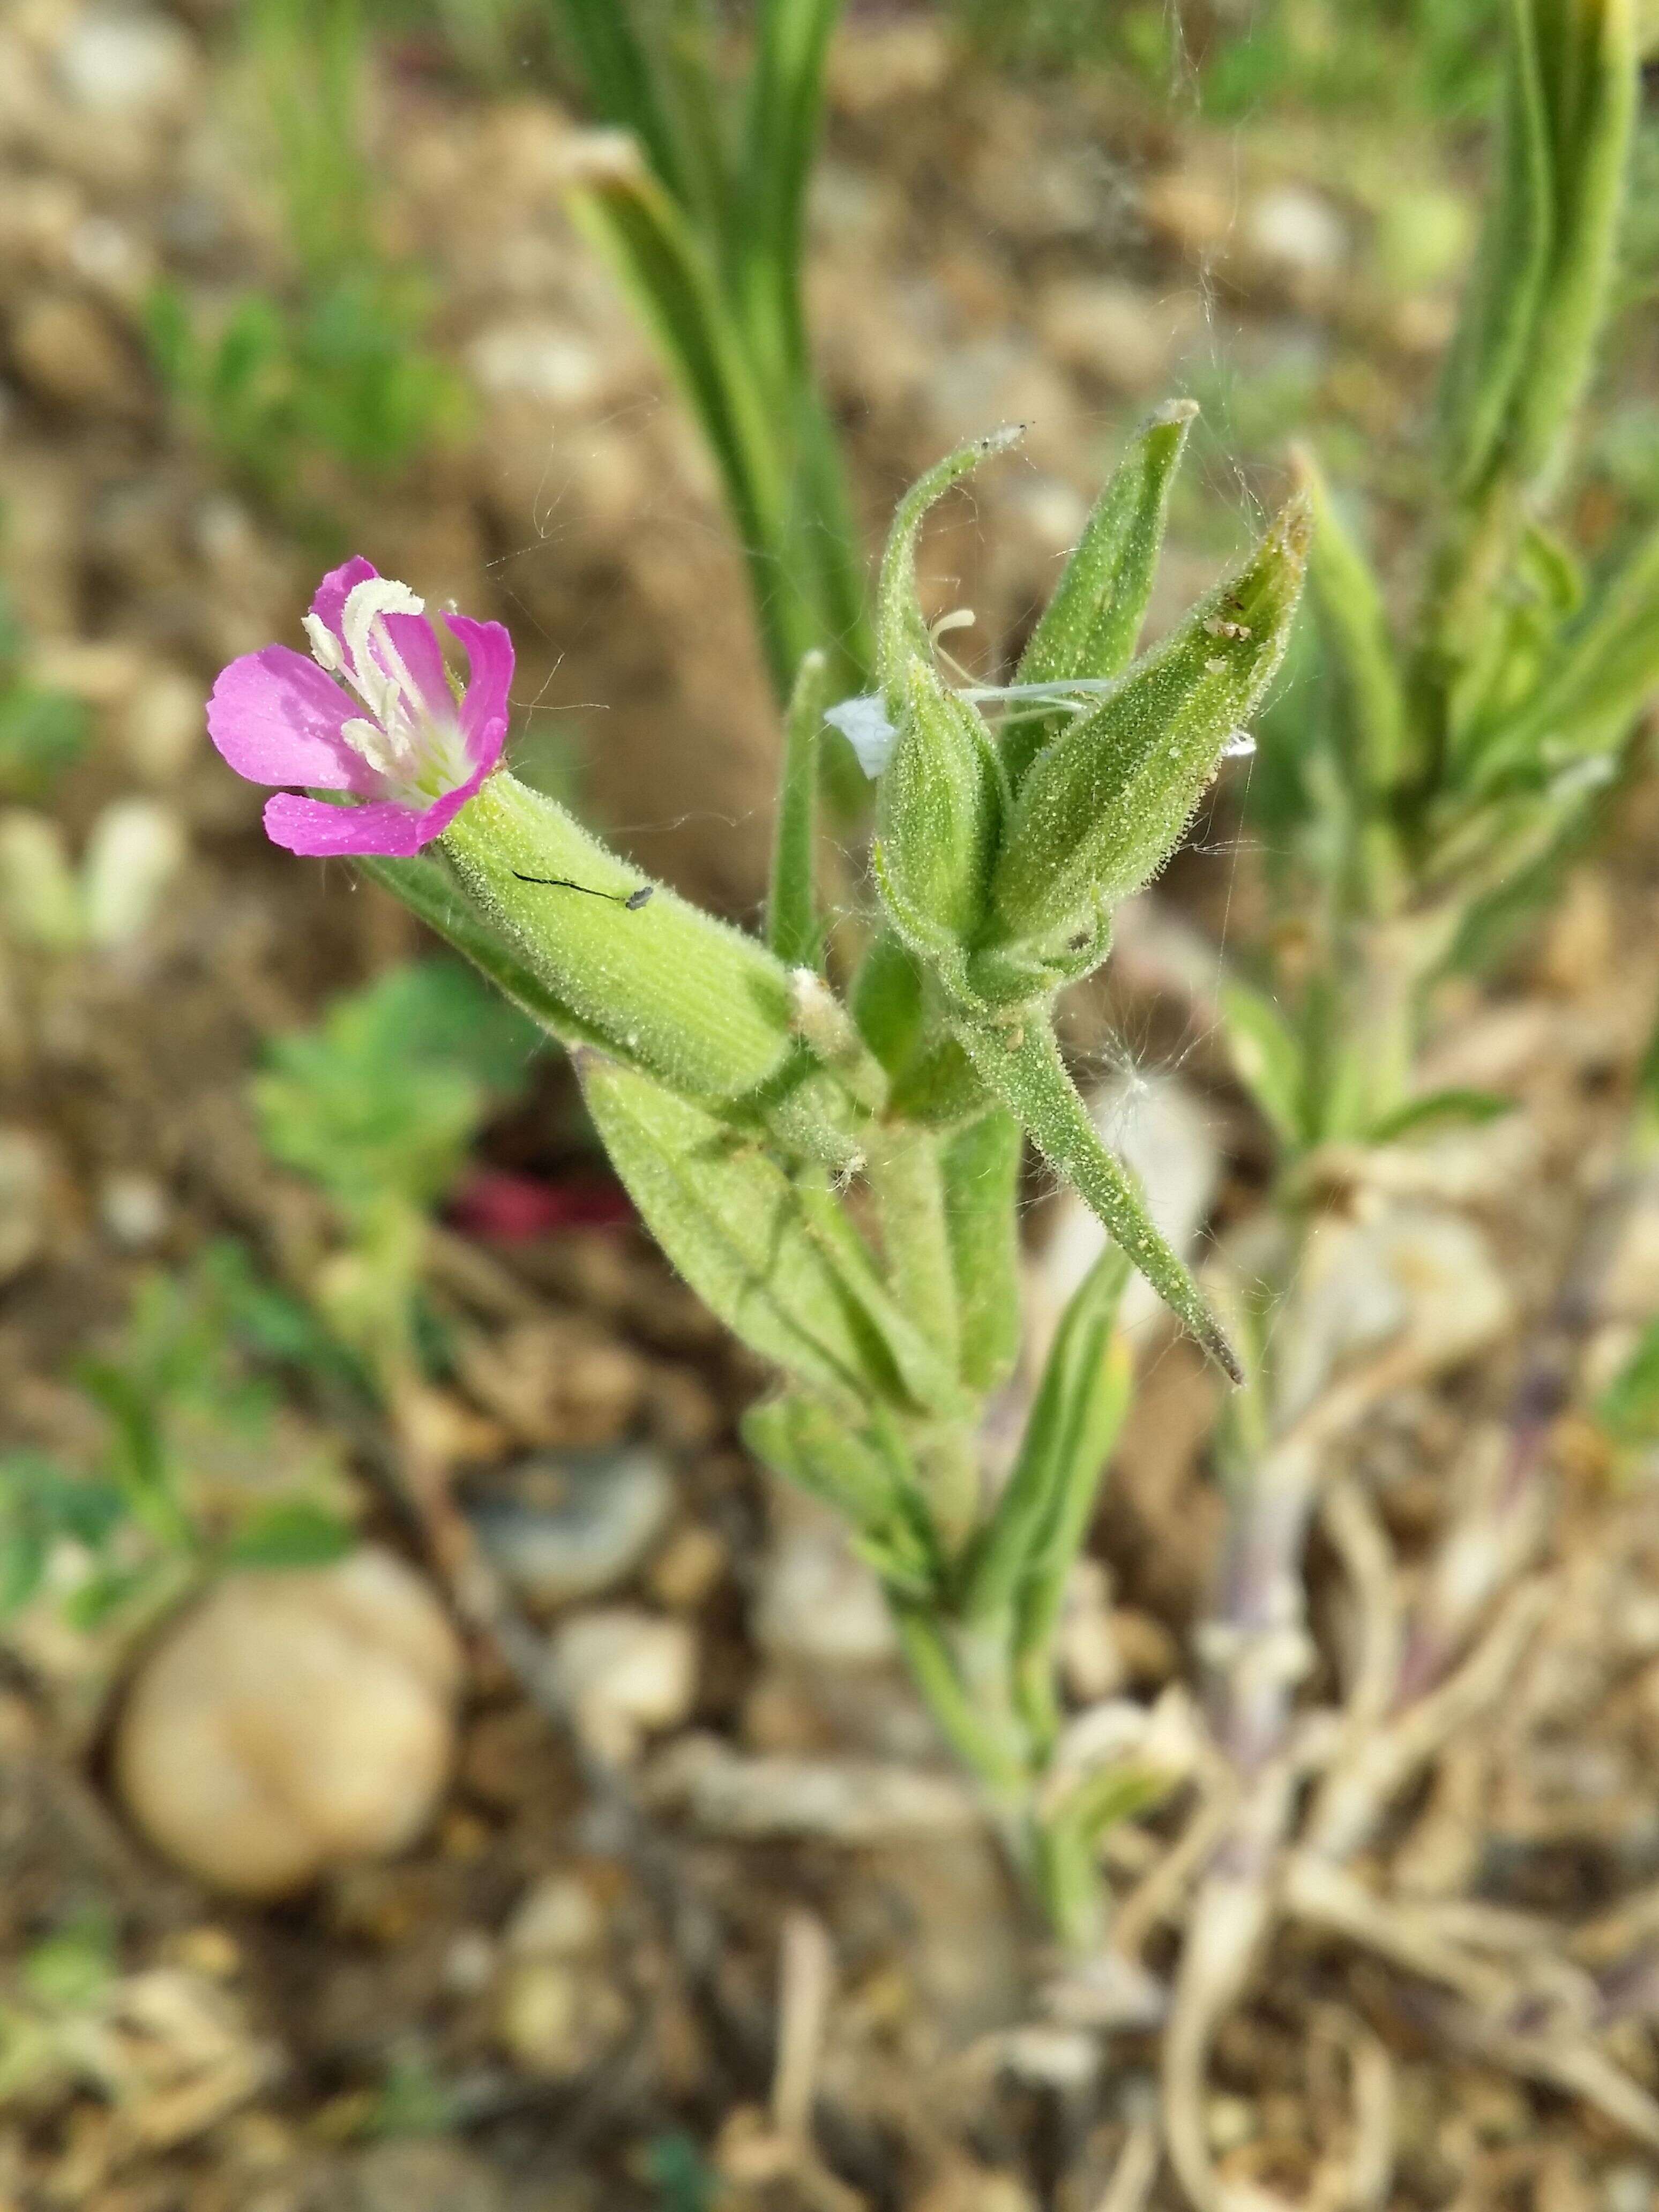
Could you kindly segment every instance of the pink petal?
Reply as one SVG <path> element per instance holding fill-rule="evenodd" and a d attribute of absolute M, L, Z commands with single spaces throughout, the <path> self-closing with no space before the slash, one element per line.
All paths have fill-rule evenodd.
<path fill-rule="evenodd" d="M 423 615 L 390 613 L 382 618 L 391 642 L 433 718 L 441 721 L 451 721 L 456 714 L 455 698 L 449 684 L 441 647 L 432 622 Z"/>
<path fill-rule="evenodd" d="M 469 662 L 469 681 L 460 709 L 460 729 L 470 756 L 483 771 L 494 767 L 500 758 L 507 730 L 509 695 L 514 666 L 514 653 L 509 634 L 502 624 L 450 614 L 445 617 L 450 629 L 465 647 Z"/>
<path fill-rule="evenodd" d="M 367 559 L 359 555 L 325 575 L 318 586 L 310 610 L 334 635 L 343 642 L 341 617 L 346 599 L 356 584 L 376 576 L 379 573 Z"/>
<path fill-rule="evenodd" d="M 263 817 L 266 834 L 273 842 L 303 856 L 368 854 L 408 858 L 431 839 L 443 824 L 431 825 L 437 808 L 417 809 L 385 799 L 348 808 L 289 793 L 280 793 L 267 803 Z"/>
<path fill-rule="evenodd" d="M 233 769 L 251 781 L 269 785 L 293 785 L 364 793 L 376 788 L 373 771 L 340 736 L 342 724 L 359 709 L 341 689 L 307 658 L 282 645 L 272 645 L 235 660 L 220 673 L 207 705 L 207 724 L 213 743 Z"/>

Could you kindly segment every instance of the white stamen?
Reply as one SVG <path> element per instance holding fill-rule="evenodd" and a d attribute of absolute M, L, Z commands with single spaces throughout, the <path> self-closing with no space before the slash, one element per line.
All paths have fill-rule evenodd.
<path fill-rule="evenodd" d="M 307 613 L 303 618 L 303 625 L 310 642 L 313 658 L 326 673 L 339 674 L 343 669 L 343 657 L 339 641 L 315 613 Z"/>
<path fill-rule="evenodd" d="M 350 718 L 341 725 L 341 737 L 379 775 L 392 775 L 400 763 L 388 738 L 388 734 L 379 723 L 362 718 Z"/>

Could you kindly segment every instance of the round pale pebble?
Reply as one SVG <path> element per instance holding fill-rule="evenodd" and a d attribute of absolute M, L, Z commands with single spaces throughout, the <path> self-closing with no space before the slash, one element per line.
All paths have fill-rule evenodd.
<path fill-rule="evenodd" d="M 175 1863 L 216 1887 L 247 1897 L 273 1897 L 297 1889 L 334 1865 L 393 1853 L 412 1843 L 428 1821 L 451 1765 L 462 1660 L 455 1633 L 425 1583 L 390 1553 L 368 1547 L 322 1570 L 240 1573 L 226 1578 L 172 1630 L 140 1669 L 120 1717 L 115 1749 L 115 1777 L 126 1806 L 154 1844 Z"/>

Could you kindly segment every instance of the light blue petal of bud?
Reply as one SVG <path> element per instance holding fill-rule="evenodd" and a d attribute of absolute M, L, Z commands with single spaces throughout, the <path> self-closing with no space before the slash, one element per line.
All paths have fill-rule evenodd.
<path fill-rule="evenodd" d="M 846 699 L 825 709 L 825 720 L 848 740 L 866 777 L 873 781 L 883 772 L 890 754 L 898 732 L 885 714 L 883 701 L 878 695 L 860 695 Z"/>

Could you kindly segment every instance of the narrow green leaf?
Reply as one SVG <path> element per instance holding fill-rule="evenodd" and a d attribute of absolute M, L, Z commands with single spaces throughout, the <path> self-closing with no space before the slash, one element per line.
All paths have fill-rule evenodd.
<path fill-rule="evenodd" d="M 915 1323 L 953 1372 L 957 1370 L 960 1351 L 960 1322 L 949 1231 L 940 1139 L 925 1127 L 892 1121 L 872 1129 L 866 1173 L 877 1205 L 887 1278 L 902 1311 Z"/>
<path fill-rule="evenodd" d="M 800 326 L 799 283 L 806 186 L 819 125 L 825 57 L 842 0 L 762 0 L 757 11 L 755 58 L 750 77 L 745 137 L 744 240 L 753 283 L 763 295 L 750 319 L 757 340 L 768 325 L 777 331 L 786 354 L 779 368 L 799 379 L 805 367 L 805 334 Z"/>
<path fill-rule="evenodd" d="M 1282 1145 L 1293 1151 L 1304 1141 L 1307 1075 L 1301 1044 L 1270 998 L 1234 977 L 1223 982 L 1219 994 L 1219 1011 L 1235 1072 L 1257 1104 Z"/>
<path fill-rule="evenodd" d="M 802 657 L 784 720 L 784 751 L 775 835 L 766 933 L 770 949 L 787 965 L 816 968 L 822 954 L 822 932 L 815 895 L 817 806 L 819 743 L 827 698 L 827 659 L 816 649 Z"/>
<path fill-rule="evenodd" d="M 1024 1133 L 1012 1113 L 994 1109 L 945 1139 L 940 1153 L 947 1231 L 955 1282 L 959 1335 L 959 1371 L 968 1389 L 986 1395 L 1001 1387 L 1012 1371 L 1020 1343 L 1022 1302 L 1018 1194 Z"/>
<path fill-rule="evenodd" d="M 1243 1379 L 1239 1363 L 1185 1265 L 1158 1230 L 1126 1170 L 1105 1148 L 1064 1065 L 1052 1028 L 1045 1019 L 1032 1015 L 1018 1024 L 962 1022 L 957 1031 L 964 1048 L 988 1088 L 1017 1116 L 1050 1165 L 1074 1186 L 1112 1237 L 1191 1334 L 1236 1383 Z"/>
<path fill-rule="evenodd" d="M 1228 743 L 1248 722 L 1279 661 L 1299 593 L 1310 531 L 1309 503 L 1299 495 L 1283 509 L 1247 564 L 1199 604 L 1168 639 L 1133 665 L 1101 705 L 1063 732 L 1035 763 L 1021 789 L 993 880 L 995 907 L 1009 938 L 1040 941 L 1063 932 L 1091 928 L 1102 904 L 1109 907 L 1146 882 L 1170 856 Z"/>
<path fill-rule="evenodd" d="M 1049 1619 L 1086 1528 L 1097 1481 L 1127 1400 L 1127 1359 L 1109 1360 L 1116 1314 L 1130 1271 L 1122 1252 L 1109 1249 L 1071 1297 L 1051 1348 L 1015 1468 L 973 1551 L 963 1580 L 963 1607 L 971 1615 L 984 1615 L 1019 1601 L 1022 1650 L 1032 1648 L 1025 1626 Z"/>
<path fill-rule="evenodd" d="M 1639 61 L 1634 0 L 1533 0 L 1538 22 L 1540 79 L 1550 112 L 1554 201 L 1551 265 L 1516 400 L 1516 468 L 1522 481 L 1538 485 L 1550 477 L 1592 371 L 1597 336 L 1604 321 L 1625 196 L 1630 145 L 1639 92 Z"/>
<path fill-rule="evenodd" d="M 1515 1100 L 1479 1090 L 1450 1088 L 1436 1091 L 1409 1100 L 1375 1124 L 1367 1133 L 1366 1141 L 1379 1146 L 1429 1129 L 1454 1126 L 1474 1127 L 1487 1124 L 1515 1110 Z"/>
<path fill-rule="evenodd" d="M 1017 684 L 1111 678 L 1121 672 L 1133 657 L 1152 588 L 1164 531 L 1170 492 L 1198 405 L 1182 399 L 1163 406 L 1139 434 L 1102 492 L 1051 599 L 1026 645 L 1015 674 Z M 1030 763 L 1069 717 L 1034 714 L 1012 725 L 1003 739 L 1004 757 L 1016 790 Z"/>
<path fill-rule="evenodd" d="M 1380 586 L 1365 556 L 1332 501 L 1328 485 L 1310 453 L 1297 453 L 1299 472 L 1311 498 L 1315 527 L 1308 570 L 1310 588 L 1327 648 L 1337 673 L 1353 738 L 1352 760 L 1361 793 L 1378 795 L 1390 791 L 1400 777 L 1406 754 L 1407 710 L 1404 689 Z"/>
<path fill-rule="evenodd" d="M 1593 597 L 1525 705 L 1470 738 L 1476 787 L 1492 789 L 1539 761 L 1547 748 L 1555 757 L 1606 746 L 1622 738 L 1629 722 L 1659 687 L 1659 534 L 1653 531 L 1607 585 Z"/>
<path fill-rule="evenodd" d="M 1440 397 L 1440 442 L 1449 483 L 1458 492 L 1469 492 L 1493 466 L 1545 294 L 1554 237 L 1555 184 L 1547 105 L 1540 76 L 1534 0 L 1510 0 L 1497 174 L 1473 271 L 1443 376 Z"/>
<path fill-rule="evenodd" d="M 671 191 L 681 196 L 684 187 L 680 160 L 647 52 L 633 28 L 629 9 L 617 0 L 556 0 L 566 47 L 578 60 L 590 101 L 602 120 L 629 131 L 639 139 L 658 177 Z"/>

